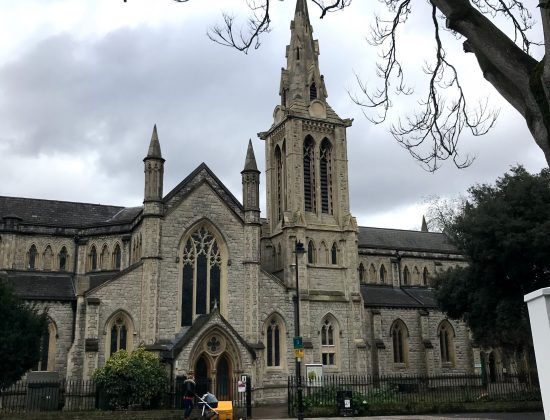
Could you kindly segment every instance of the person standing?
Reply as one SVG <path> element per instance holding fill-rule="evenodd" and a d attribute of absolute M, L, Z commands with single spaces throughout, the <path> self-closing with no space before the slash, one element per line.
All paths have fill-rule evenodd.
<path fill-rule="evenodd" d="M 189 375 L 184 382 L 184 394 L 183 398 L 184 416 L 184 420 L 188 420 L 194 405 L 195 389 L 196 383 L 195 383 L 193 375 Z"/>

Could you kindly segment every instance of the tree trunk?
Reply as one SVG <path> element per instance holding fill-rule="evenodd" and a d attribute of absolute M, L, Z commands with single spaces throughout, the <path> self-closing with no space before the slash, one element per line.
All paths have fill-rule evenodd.
<path fill-rule="evenodd" d="M 546 161 L 550 166 L 550 57 L 550 9 L 541 7 L 542 22 L 545 40 L 545 58 L 539 63 L 519 47 L 484 15 L 472 6 L 469 0 L 432 0 L 434 5 L 442 12 L 447 19 L 447 26 L 465 37 L 464 50 L 475 54 L 484 76 L 507 101 L 523 116 L 534 139 L 545 155 Z"/>

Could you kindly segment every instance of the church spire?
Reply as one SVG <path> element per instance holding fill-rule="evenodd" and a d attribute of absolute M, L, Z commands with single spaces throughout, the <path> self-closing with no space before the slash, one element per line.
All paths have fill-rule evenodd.
<path fill-rule="evenodd" d="M 147 158 L 162 158 L 160 143 L 158 137 L 156 124 L 155 123 L 153 130 L 149 147 L 148 151 Z"/>
<path fill-rule="evenodd" d="M 291 24 L 291 39 L 286 51 L 287 68 L 282 70 L 281 84 L 280 88 L 281 102 L 282 107 L 292 108 L 298 106 L 309 106 L 312 100 L 325 101 L 327 96 L 323 78 L 320 73 L 318 60 L 319 50 L 318 42 L 313 39 L 313 29 L 310 23 L 306 0 L 297 0 L 294 18 Z"/>
<path fill-rule="evenodd" d="M 156 124 L 155 123 L 153 130 L 147 155 L 143 160 L 144 161 L 145 183 L 144 202 L 158 202 L 162 200 L 163 188 L 163 181 L 164 163 L 165 161 L 162 157 L 160 143 L 158 137 Z"/>

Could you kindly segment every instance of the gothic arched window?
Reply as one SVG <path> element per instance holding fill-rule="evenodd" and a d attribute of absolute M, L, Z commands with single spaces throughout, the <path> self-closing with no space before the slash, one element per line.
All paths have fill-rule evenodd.
<path fill-rule="evenodd" d="M 109 267 L 110 259 L 109 251 L 107 245 L 105 244 L 102 249 L 100 256 L 100 269 L 103 270 L 107 270 L 111 267 Z"/>
<path fill-rule="evenodd" d="M 282 206 L 282 196 L 283 192 L 282 187 L 282 180 L 283 172 L 281 151 L 279 147 L 280 146 L 276 146 L 275 151 L 276 175 L 276 179 L 277 209 L 277 220 L 282 220 L 283 207 Z"/>
<path fill-rule="evenodd" d="M 113 254 L 113 263 L 112 265 L 115 270 L 120 270 L 121 266 L 121 252 L 120 245 L 117 243 L 114 249 Z"/>
<path fill-rule="evenodd" d="M 28 269 L 31 270 L 35 270 L 36 268 L 37 260 L 37 256 L 38 254 L 36 246 L 33 243 L 30 248 L 28 254 Z"/>
<path fill-rule="evenodd" d="M 89 267 L 91 271 L 93 271 L 97 270 L 98 267 L 97 262 L 97 253 L 95 245 L 92 245 L 92 247 L 89 256 Z"/>
<path fill-rule="evenodd" d="M 314 100 L 317 99 L 317 90 L 315 82 L 312 82 L 310 86 L 310 100 Z"/>
<path fill-rule="evenodd" d="M 369 270 L 369 279 L 372 283 L 376 283 L 377 281 L 377 273 L 374 264 L 371 263 Z"/>
<path fill-rule="evenodd" d="M 108 346 L 108 355 L 109 357 L 116 352 L 120 350 L 132 351 L 132 343 L 133 329 L 132 324 L 127 315 L 119 311 L 119 313 L 112 317 L 111 321 L 107 325 L 107 331 L 109 335 Z"/>
<path fill-rule="evenodd" d="M 411 281 L 410 274 L 409 270 L 407 266 L 406 265 L 403 271 L 403 284 L 406 285 L 410 285 Z"/>
<path fill-rule="evenodd" d="M 314 144 L 313 138 L 308 135 L 304 141 L 303 160 L 304 182 L 304 199 L 305 211 L 316 212 L 316 199 L 315 176 Z"/>
<path fill-rule="evenodd" d="M 385 266 L 382 264 L 379 271 L 380 283 L 385 283 L 386 277 L 387 272 L 386 271 Z"/>
<path fill-rule="evenodd" d="M 455 356 L 454 347 L 454 331 L 450 323 L 446 320 L 443 320 L 438 328 L 438 332 L 440 344 L 440 352 L 441 360 L 442 364 L 454 365 Z"/>
<path fill-rule="evenodd" d="M 337 325 L 334 319 L 333 320 L 330 316 L 326 316 L 322 323 L 321 330 L 321 346 L 322 364 L 325 366 L 335 366 L 337 363 L 337 344 L 338 330 Z"/>
<path fill-rule="evenodd" d="M 424 267 L 422 275 L 422 281 L 424 286 L 426 286 L 428 285 L 429 273 L 427 267 Z"/>
<path fill-rule="evenodd" d="M 185 243 L 182 260 L 183 264 L 183 273 L 181 319 L 181 325 L 191 325 L 196 315 L 209 313 L 215 307 L 220 305 L 221 269 L 222 258 L 220 248 L 215 237 L 204 225 L 194 231 Z"/>
<path fill-rule="evenodd" d="M 50 245 L 48 245 L 45 250 L 43 256 L 43 270 L 48 271 L 52 270 L 53 260 L 53 252 Z"/>
<path fill-rule="evenodd" d="M 320 153 L 320 179 L 321 201 L 321 207 L 322 213 L 326 213 L 328 214 L 332 213 L 332 160 L 331 156 L 332 152 L 332 148 L 330 142 L 326 138 L 321 142 Z"/>
<path fill-rule="evenodd" d="M 312 240 L 311 239 L 308 243 L 307 254 L 308 262 L 309 264 L 313 264 L 316 262 L 315 259 L 315 248 L 314 244 Z"/>
<path fill-rule="evenodd" d="M 278 367 L 282 365 L 282 356 L 284 347 L 282 341 L 284 337 L 284 331 L 282 322 L 277 316 L 273 315 L 267 322 L 266 335 L 266 348 L 267 366 L 272 367 Z"/>
<path fill-rule="evenodd" d="M 360 263 L 359 268 L 358 266 L 358 271 L 359 279 L 361 283 L 365 282 L 365 269 L 363 263 Z"/>
<path fill-rule="evenodd" d="M 65 271 L 67 270 L 68 258 L 68 254 L 67 250 L 65 246 L 63 246 L 58 256 L 59 268 L 60 271 Z"/>
<path fill-rule="evenodd" d="M 337 248 L 336 243 L 333 243 L 331 250 L 331 264 L 335 265 L 338 263 L 337 256 Z"/>
<path fill-rule="evenodd" d="M 408 332 L 406 327 L 402 320 L 396 320 L 393 324 L 391 330 L 392 341 L 393 349 L 394 363 L 407 364 L 408 360 Z"/>

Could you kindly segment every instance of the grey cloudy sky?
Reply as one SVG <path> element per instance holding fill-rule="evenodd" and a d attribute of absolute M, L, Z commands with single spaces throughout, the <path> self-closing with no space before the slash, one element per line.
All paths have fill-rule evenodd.
<path fill-rule="evenodd" d="M 264 145 L 255 135 L 271 126 L 273 109 L 279 102 L 278 89 L 295 1 L 272 2 L 273 31 L 263 39 L 261 48 L 246 55 L 210 42 L 205 34 L 208 27 L 221 20 L 221 10 L 233 11 L 244 20 L 248 14 L 243 0 L 191 0 L 186 4 L 167 0 L 19 0 L 0 0 L 0 167 L 2 171 L 0 195 L 17 196 L 132 206 L 141 205 L 143 190 L 143 158 L 146 153 L 153 125 L 157 124 L 165 165 L 165 194 L 204 161 L 239 199 L 241 195 L 240 175 L 248 141 L 252 137 L 258 163 L 263 172 Z M 450 42 L 449 56 L 462 72 L 464 85 L 475 101 L 489 96 L 490 103 L 501 110 L 496 128 L 482 138 L 463 137 L 463 151 L 477 157 L 472 167 L 460 171 L 449 163 L 432 175 L 424 170 L 388 135 L 388 125 L 373 126 L 350 99 L 348 92 L 356 92 L 355 71 L 371 86 L 376 86 L 375 65 L 377 51 L 365 41 L 373 15 L 372 2 L 355 1 L 345 13 L 335 13 L 319 21 L 317 11 L 310 5 L 311 20 L 321 49 L 320 62 L 329 95 L 328 101 L 342 118 L 354 118 L 354 125 L 348 130 L 349 162 L 352 211 L 361 225 L 414 229 L 420 226 L 424 196 L 458 194 L 474 183 L 490 182 L 517 163 L 534 172 L 545 166 L 543 155 L 534 143 L 521 117 L 485 82 L 472 54 L 462 54 L 462 42 L 445 35 Z M 422 66 L 434 51 L 425 9 L 414 9 L 400 48 L 410 85 L 422 92 Z M 396 100 L 392 116 L 414 108 L 414 102 Z"/>

